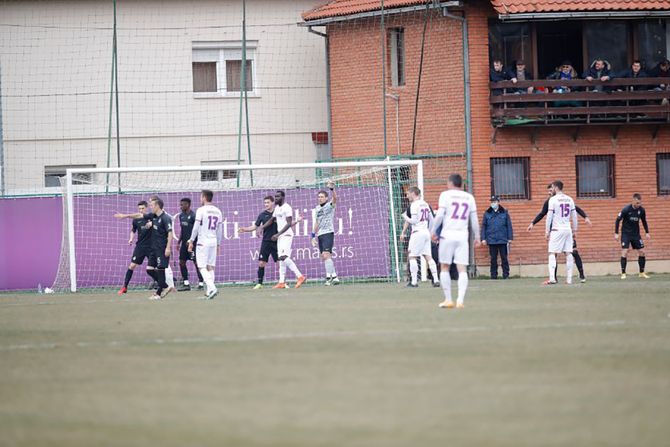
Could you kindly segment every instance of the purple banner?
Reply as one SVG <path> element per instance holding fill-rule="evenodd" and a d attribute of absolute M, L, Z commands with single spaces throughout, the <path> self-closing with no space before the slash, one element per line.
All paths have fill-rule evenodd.
<path fill-rule="evenodd" d="M 124 194 L 101 196 L 80 196 L 74 198 L 77 271 L 77 287 L 93 287 L 120 286 L 134 247 L 128 245 L 131 221 L 112 218 L 114 212 L 134 213 L 136 202 L 147 199 L 148 194 Z M 381 187 L 345 187 L 337 189 L 338 199 L 335 220 L 335 242 L 333 257 L 339 277 L 386 277 L 390 275 L 389 222 L 388 189 Z M 274 191 L 262 192 L 252 191 L 215 191 L 214 204 L 221 209 L 224 218 L 223 227 L 224 238 L 215 273 L 217 282 L 252 282 L 256 280 L 257 262 L 261 239 L 257 234 L 241 233 L 237 231 L 240 226 L 251 226 L 263 208 L 263 198 Z M 294 230 L 292 259 L 308 278 L 325 278 L 325 270 L 317 248 L 312 247 L 310 240 L 312 224 L 312 210 L 317 204 L 317 189 L 288 190 L 286 200 L 294 209 L 294 220 L 300 215 L 303 219 Z M 160 195 L 165 203 L 165 210 L 173 216 L 179 212 L 179 200 L 183 197 L 191 197 L 194 212 L 199 204 L 199 192 L 185 193 L 164 193 Z M 142 266 L 136 270 L 131 285 L 141 285 L 150 282 Z M 178 246 L 174 243 L 171 264 L 175 279 L 181 279 L 178 263 Z M 266 281 L 277 280 L 278 267 L 271 261 L 266 268 Z M 191 283 L 196 279 L 193 263 L 188 262 Z M 290 282 L 294 276 L 287 271 L 287 278 Z M 178 234 L 180 226 L 175 225 Z"/>

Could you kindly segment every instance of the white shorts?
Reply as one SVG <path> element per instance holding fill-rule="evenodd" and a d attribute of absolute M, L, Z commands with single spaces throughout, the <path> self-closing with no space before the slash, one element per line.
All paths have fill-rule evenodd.
<path fill-rule="evenodd" d="M 573 238 L 571 230 L 558 230 L 556 231 L 551 231 L 549 240 L 548 249 L 548 253 L 572 253 L 573 249 Z"/>
<path fill-rule="evenodd" d="M 292 245 L 293 235 L 281 235 L 277 241 L 277 248 L 278 256 L 280 257 L 285 256 L 290 258 L 292 250 Z"/>
<path fill-rule="evenodd" d="M 217 246 L 206 246 L 198 245 L 196 249 L 196 262 L 199 268 L 204 268 L 207 266 L 215 266 L 216 264 Z"/>
<path fill-rule="evenodd" d="M 429 230 L 417 230 L 410 235 L 408 247 L 408 255 L 411 257 L 428 256 L 432 256 L 431 243 L 431 236 Z"/>
<path fill-rule="evenodd" d="M 441 264 L 450 264 L 469 265 L 469 242 L 467 238 L 441 238 L 439 244 L 439 260 Z"/>

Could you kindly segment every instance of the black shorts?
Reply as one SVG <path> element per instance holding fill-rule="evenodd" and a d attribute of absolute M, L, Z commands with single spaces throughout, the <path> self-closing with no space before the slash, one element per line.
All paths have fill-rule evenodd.
<path fill-rule="evenodd" d="M 637 235 L 633 236 L 628 236 L 622 233 L 621 242 L 621 247 L 628 250 L 629 246 L 635 250 L 639 250 L 644 248 L 644 243 L 640 236 Z"/>
<path fill-rule="evenodd" d="M 135 264 L 139 265 L 143 264 L 145 258 L 151 257 L 151 247 L 146 247 L 138 246 L 136 245 L 132 255 L 131 262 Z"/>
<path fill-rule="evenodd" d="M 268 262 L 271 256 L 275 263 L 278 259 L 277 242 L 275 241 L 267 240 L 263 240 L 261 246 L 259 256 L 259 261 L 263 261 Z"/>
<path fill-rule="evenodd" d="M 193 252 L 188 252 L 188 241 L 184 241 L 180 243 L 179 258 L 180 261 L 191 261 L 195 262 L 195 257 L 196 245 L 194 244 L 193 248 Z"/>
<path fill-rule="evenodd" d="M 576 239 L 573 235 L 573 250 L 577 248 L 577 244 Z"/>
<path fill-rule="evenodd" d="M 326 233 L 318 236 L 318 240 L 319 252 L 322 253 L 326 252 L 328 253 L 332 253 L 334 242 L 334 233 Z"/>
<path fill-rule="evenodd" d="M 169 265 L 169 257 L 165 257 L 164 253 L 166 249 L 157 250 L 153 249 L 151 253 L 148 257 L 148 266 L 153 267 L 157 269 L 166 269 Z"/>

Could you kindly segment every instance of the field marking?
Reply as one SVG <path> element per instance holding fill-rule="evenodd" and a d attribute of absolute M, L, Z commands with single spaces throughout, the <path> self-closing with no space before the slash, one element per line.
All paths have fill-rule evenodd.
<path fill-rule="evenodd" d="M 640 324 L 648 326 L 652 323 L 661 323 L 669 327 L 667 320 L 646 321 L 607 320 L 609 321 L 592 321 L 571 323 L 533 324 L 505 326 L 480 326 L 410 329 L 412 330 L 344 331 L 272 334 L 234 337 L 194 337 L 165 339 L 161 338 L 130 340 L 117 340 L 105 342 L 90 342 L 84 341 L 68 343 L 48 343 L 20 344 L 0 346 L 0 351 L 41 350 L 48 350 L 60 348 L 83 348 L 96 347 L 109 348 L 160 345 L 167 345 L 233 343 L 329 338 L 371 336 L 386 336 L 408 334 L 443 333 L 492 332 L 506 330 L 513 330 L 517 331 L 532 330 L 617 327 Z"/>

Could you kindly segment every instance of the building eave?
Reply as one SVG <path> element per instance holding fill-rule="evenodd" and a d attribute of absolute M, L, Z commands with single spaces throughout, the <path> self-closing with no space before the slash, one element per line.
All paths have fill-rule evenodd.
<path fill-rule="evenodd" d="M 549 21 L 553 20 L 578 19 L 612 19 L 655 18 L 666 18 L 670 17 L 670 10 L 660 10 L 630 11 L 585 11 L 563 12 L 548 12 L 528 13 L 506 14 L 498 14 L 499 19 L 507 22 L 518 21 L 526 21 L 533 20 L 538 21 L 545 20 Z"/>

